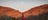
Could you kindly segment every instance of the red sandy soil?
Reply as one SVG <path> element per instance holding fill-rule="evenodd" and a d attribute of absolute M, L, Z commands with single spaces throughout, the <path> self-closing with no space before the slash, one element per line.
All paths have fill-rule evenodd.
<path fill-rule="evenodd" d="M 38 6 L 34 8 L 32 8 L 29 10 L 25 12 L 23 12 L 24 14 L 25 19 L 26 18 L 30 16 L 38 16 L 40 14 L 48 12 L 48 4 L 44 4 L 39 6 Z"/>

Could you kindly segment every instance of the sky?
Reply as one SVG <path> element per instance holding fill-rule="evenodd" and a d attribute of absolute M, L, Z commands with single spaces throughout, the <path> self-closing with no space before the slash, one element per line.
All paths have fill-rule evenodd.
<path fill-rule="evenodd" d="M 18 10 L 22 12 L 23 12 L 30 9 L 31 8 L 33 8 L 42 4 L 48 4 L 48 0 L 0 0 L 0 6 L 6 6 L 12 8 L 16 10 Z"/>

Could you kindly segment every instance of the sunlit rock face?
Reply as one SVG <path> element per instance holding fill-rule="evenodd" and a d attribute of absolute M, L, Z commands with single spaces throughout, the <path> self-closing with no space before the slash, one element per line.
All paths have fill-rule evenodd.
<path fill-rule="evenodd" d="M 25 12 L 24 11 L 24 16 L 25 20 L 48 20 L 47 16 L 48 18 L 48 4 L 44 4 L 39 6 L 38 6 L 34 8 L 32 8 L 29 10 Z"/>
<path fill-rule="evenodd" d="M 0 6 L 0 20 L 16 20 L 16 19 L 21 20 L 21 17 L 22 17 L 21 12 L 18 11 L 19 11 L 8 7 Z M 3 16 L 6 15 L 6 16 Z M 7 17 L 5 18 L 5 17 Z M 14 19 L 14 18 L 16 18 Z M 7 18 L 7 19 L 6 19 Z M 13 18 L 13 19 L 12 19 Z"/>
<path fill-rule="evenodd" d="M 25 12 L 24 13 L 25 18 L 27 16 L 33 15 L 31 16 L 39 16 L 37 15 L 46 13 L 48 10 L 48 4 L 45 4 L 38 6 L 34 8 L 32 8 L 29 10 Z M 45 13 L 43 13 L 43 12 L 44 12 Z"/>
<path fill-rule="evenodd" d="M 19 10 L 13 9 L 8 7 L 0 6 L 0 20 L 4 20 L 2 19 L 7 20 L 22 20 L 22 18 L 26 20 L 37 20 L 42 19 L 43 20 L 44 19 L 45 20 L 45 18 L 43 18 L 48 16 L 48 4 L 44 4 L 39 6 L 38 6 L 30 9 L 24 12 L 20 12 Z M 5 19 L 5 17 L 6 17 L 6 18 Z"/>

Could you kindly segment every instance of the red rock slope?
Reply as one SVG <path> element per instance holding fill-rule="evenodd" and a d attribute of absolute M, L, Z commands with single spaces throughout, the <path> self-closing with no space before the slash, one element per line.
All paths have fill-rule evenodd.
<path fill-rule="evenodd" d="M 6 15 L 9 16 L 17 18 L 24 16 L 25 17 L 34 16 L 38 16 L 38 15 L 43 13 L 44 11 L 44 13 L 48 12 L 48 4 L 45 4 L 38 6 L 34 8 L 32 8 L 29 10 L 24 12 L 20 12 L 17 10 L 11 8 L 3 7 L 5 6 L 0 6 L 0 16 Z M 23 15 L 22 16 L 22 14 L 23 14 Z"/>
<path fill-rule="evenodd" d="M 14 9 L 2 6 L 0 6 L 0 16 L 6 15 L 9 16 L 13 17 L 18 18 L 22 16 L 21 12 L 17 11 L 19 10 L 14 10 Z"/>
<path fill-rule="evenodd" d="M 44 4 L 39 6 L 38 6 L 34 8 L 32 8 L 29 10 L 25 12 L 22 13 L 24 13 L 24 17 L 34 16 L 38 16 L 38 15 L 43 13 L 44 11 L 44 13 L 48 12 L 48 4 Z"/>

